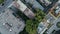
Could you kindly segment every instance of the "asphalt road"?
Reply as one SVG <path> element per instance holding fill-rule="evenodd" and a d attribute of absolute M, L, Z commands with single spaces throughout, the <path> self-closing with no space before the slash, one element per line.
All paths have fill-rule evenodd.
<path fill-rule="evenodd" d="M 44 9 L 44 12 L 48 13 L 49 11 L 48 10 L 52 8 L 56 3 L 56 1 L 52 1 L 54 2 L 52 3 Z"/>

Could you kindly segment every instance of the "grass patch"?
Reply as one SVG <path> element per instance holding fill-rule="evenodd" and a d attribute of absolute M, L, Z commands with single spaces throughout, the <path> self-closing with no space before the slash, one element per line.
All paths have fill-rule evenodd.
<path fill-rule="evenodd" d="M 0 0 L 0 4 L 4 2 L 4 0 Z"/>

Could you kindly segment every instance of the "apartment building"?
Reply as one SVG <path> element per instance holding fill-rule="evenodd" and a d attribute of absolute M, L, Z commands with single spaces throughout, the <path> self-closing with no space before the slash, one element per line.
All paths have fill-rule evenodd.
<path fill-rule="evenodd" d="M 5 9 L 5 11 L 0 13 L 0 33 L 3 34 L 17 34 L 22 31 L 23 31 L 23 30 L 25 26 L 25 25 L 24 22 L 25 24 L 24 20 L 23 20 L 19 17 L 20 18 L 16 17 L 19 15 L 16 15 L 13 11 L 9 9 Z"/>
<path fill-rule="evenodd" d="M 33 6 L 31 7 L 36 9 L 37 8 L 43 10 L 44 10 L 44 7 L 41 5 L 35 0 L 25 0 L 27 4 L 28 3 L 29 3 Z"/>
<path fill-rule="evenodd" d="M 31 11 L 33 10 L 31 10 L 24 4 L 19 0 L 15 1 L 14 1 L 12 6 L 16 7 L 18 9 L 28 17 L 28 18 L 33 19 L 35 16 L 33 12 Z"/>

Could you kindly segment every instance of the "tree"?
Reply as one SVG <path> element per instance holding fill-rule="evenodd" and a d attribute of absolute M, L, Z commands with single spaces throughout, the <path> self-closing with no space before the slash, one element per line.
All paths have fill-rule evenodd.
<path fill-rule="evenodd" d="M 36 34 L 37 33 L 37 29 L 38 25 L 42 20 L 45 15 L 45 13 L 41 10 L 37 9 L 35 15 L 35 19 L 30 20 L 32 19 L 30 19 L 26 20 L 26 31 L 30 34 Z"/>
<path fill-rule="evenodd" d="M 37 17 L 35 19 L 39 21 L 39 22 L 43 19 L 46 14 L 41 10 L 40 9 L 36 9 L 35 17 Z"/>
<path fill-rule="evenodd" d="M 0 4 L 4 2 L 4 0 L 0 0 Z"/>
<path fill-rule="evenodd" d="M 27 20 L 26 23 L 26 31 L 30 33 L 28 34 L 36 34 L 36 30 L 37 28 L 36 25 L 37 27 L 36 23 L 38 23 L 32 20 Z"/>

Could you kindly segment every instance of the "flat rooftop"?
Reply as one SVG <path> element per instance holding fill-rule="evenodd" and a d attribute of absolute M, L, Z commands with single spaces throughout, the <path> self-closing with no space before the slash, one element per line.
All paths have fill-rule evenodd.
<path fill-rule="evenodd" d="M 28 3 L 32 4 L 33 9 L 34 8 L 38 8 L 42 10 L 44 10 L 44 7 L 41 5 L 35 0 L 25 0 L 27 4 Z"/>
<path fill-rule="evenodd" d="M 9 7 L 11 3 L 12 5 L 13 0 L 4 0 L 3 4 L 0 5 L 0 11 L 2 11 L 7 8 L 8 8 L 8 5 Z"/>
<path fill-rule="evenodd" d="M 3 34 L 17 34 L 23 30 L 25 25 L 24 22 L 25 21 L 20 18 L 17 18 L 14 16 L 12 11 L 8 9 L 6 9 L 5 12 L 0 14 L 0 33 Z"/>
<path fill-rule="evenodd" d="M 19 0 L 13 2 L 13 6 L 20 10 L 21 12 L 25 14 L 28 18 L 33 19 L 35 16 L 33 12 L 31 12 L 33 11 L 29 9 L 24 3 Z"/>
<path fill-rule="evenodd" d="M 19 0 L 15 1 L 14 0 L 13 6 L 19 9 L 23 12 L 24 12 L 24 10 L 28 7 L 26 5 Z"/>

